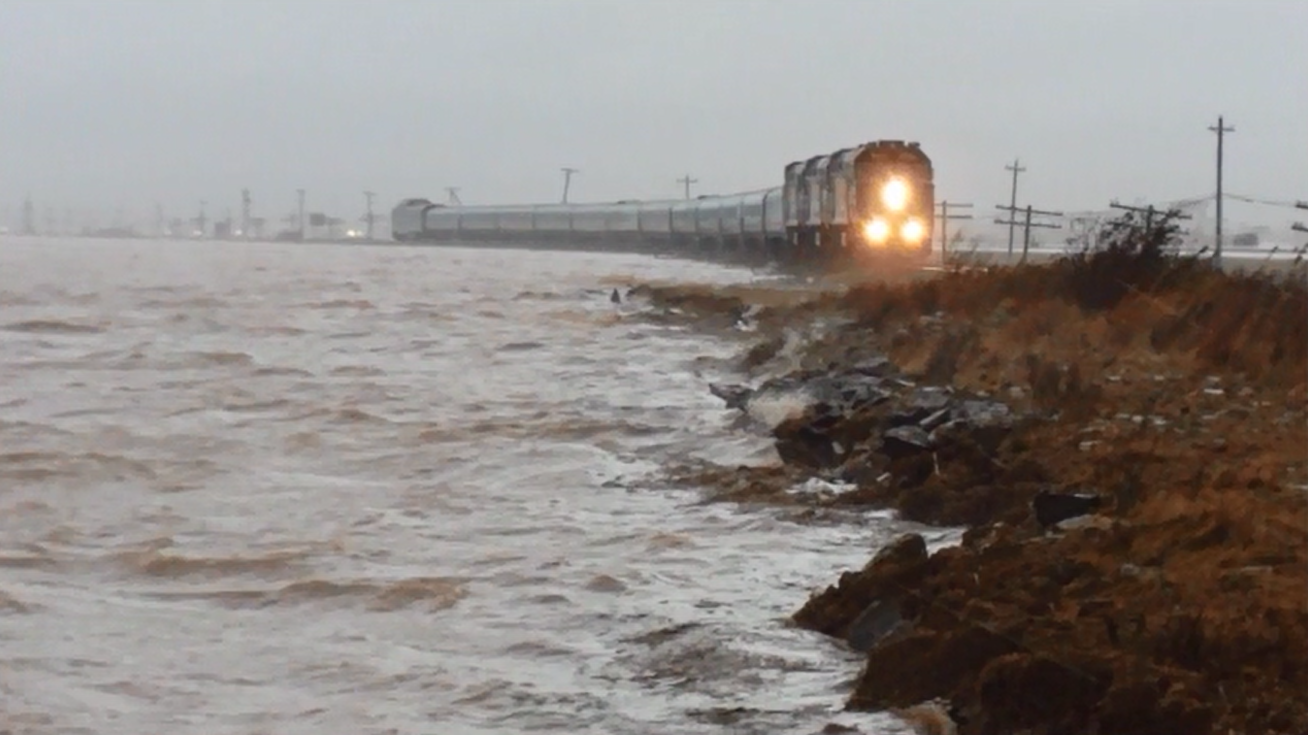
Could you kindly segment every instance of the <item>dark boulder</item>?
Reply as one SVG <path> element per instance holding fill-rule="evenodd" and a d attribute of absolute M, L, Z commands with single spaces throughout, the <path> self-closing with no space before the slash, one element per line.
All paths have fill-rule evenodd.
<path fill-rule="evenodd" d="M 893 460 L 929 452 L 932 447 L 930 435 L 919 426 L 911 425 L 892 428 L 883 433 L 882 440 L 881 453 Z"/>
<path fill-rule="evenodd" d="M 775 448 L 784 463 L 813 469 L 820 469 L 836 466 L 839 462 L 834 442 L 830 435 L 813 427 L 809 417 L 800 417 L 782 422 L 774 430 Z"/>
<path fill-rule="evenodd" d="M 887 636 L 901 629 L 906 623 L 900 612 L 898 600 L 894 598 L 874 600 L 850 625 L 845 638 L 850 647 L 859 652 L 866 653 Z"/>
<path fill-rule="evenodd" d="M 1047 529 L 1064 521 L 1093 513 L 1102 506 L 1103 497 L 1091 494 L 1063 494 L 1042 490 L 1036 494 L 1032 500 L 1031 505 L 1036 521 L 1042 528 Z"/>

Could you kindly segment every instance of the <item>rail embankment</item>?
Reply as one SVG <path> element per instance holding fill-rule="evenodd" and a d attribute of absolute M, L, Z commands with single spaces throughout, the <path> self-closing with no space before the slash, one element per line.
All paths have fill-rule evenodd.
<path fill-rule="evenodd" d="M 940 273 L 932 277 L 857 285 L 820 293 L 760 287 L 728 291 L 666 286 L 636 288 L 664 317 L 724 330 L 749 324 L 740 385 L 714 384 L 711 390 L 746 423 L 772 435 L 779 460 L 766 467 L 683 467 L 678 477 L 705 487 L 717 501 L 794 505 L 798 517 L 841 517 L 844 511 L 890 507 L 906 519 L 967 529 L 960 544 L 929 552 L 921 536 L 906 536 L 796 605 L 794 623 L 842 641 L 868 655 L 848 702 L 855 709 L 904 709 L 935 701 L 960 733 L 1308 733 L 1308 290 L 1297 276 L 1222 273 L 1168 251 L 1175 233 L 1167 221 L 1147 229 L 1128 217 L 1101 232 L 1101 249 L 1037 265 Z"/>

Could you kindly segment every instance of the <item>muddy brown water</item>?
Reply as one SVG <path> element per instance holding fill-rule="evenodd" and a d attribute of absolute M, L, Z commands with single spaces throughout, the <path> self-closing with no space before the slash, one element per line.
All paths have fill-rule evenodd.
<path fill-rule="evenodd" d="M 0 241 L 0 730 L 28 733 L 713 733 L 811 733 L 834 721 L 870 732 L 904 732 L 891 717 L 840 712 L 860 660 L 827 640 L 784 624 L 812 590 L 833 581 L 907 526 L 877 513 L 816 526 L 794 523 L 768 510 L 702 504 L 698 493 L 660 483 L 660 469 L 695 457 L 735 463 L 770 461 L 768 443 L 740 431 L 706 387 L 740 345 L 640 318 L 640 304 L 610 304 L 612 284 L 647 280 L 739 283 L 755 277 L 745 270 L 632 256 L 502 251 L 13 238 Z"/>

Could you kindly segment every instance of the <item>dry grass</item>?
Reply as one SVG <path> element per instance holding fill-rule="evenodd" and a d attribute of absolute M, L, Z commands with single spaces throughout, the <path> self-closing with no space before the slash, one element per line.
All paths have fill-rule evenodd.
<path fill-rule="evenodd" d="M 1018 428 L 993 454 L 962 442 L 926 459 L 878 460 L 873 477 L 889 471 L 895 483 L 872 483 L 834 499 L 805 500 L 783 492 L 803 474 L 792 467 L 709 471 L 698 476 L 730 501 L 892 506 L 914 520 L 975 526 L 962 547 L 938 552 L 928 563 L 853 571 L 809 602 L 795 617 L 806 626 L 841 637 L 872 598 L 902 595 L 914 630 L 874 647 L 850 705 L 861 708 L 904 707 L 935 697 L 950 697 L 967 715 L 958 732 L 1073 732 L 1094 725 L 1102 732 L 1308 732 L 1308 726 L 1308 536 L 1308 318 L 1308 292 L 1303 281 L 1224 273 L 1171 253 L 1174 232 L 1166 221 L 1150 230 L 1127 218 L 1100 234 L 1105 247 L 1045 265 L 949 272 L 927 281 L 865 284 L 795 300 L 739 292 L 737 304 L 768 302 L 768 328 L 747 365 L 762 365 L 777 347 L 775 330 L 839 312 L 857 322 L 810 345 L 805 364 L 841 363 L 860 353 L 880 352 L 920 380 L 991 393 L 1041 417 Z M 1096 524 L 1046 537 L 1031 518 L 1028 503 L 1037 488 L 1102 493 L 1108 500 Z"/>

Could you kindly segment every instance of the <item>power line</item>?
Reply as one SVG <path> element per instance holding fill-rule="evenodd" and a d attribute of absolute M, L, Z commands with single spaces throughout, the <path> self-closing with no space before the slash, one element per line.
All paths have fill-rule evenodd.
<path fill-rule="evenodd" d="M 1299 202 L 1283 200 L 1272 200 L 1231 193 L 1227 193 L 1225 198 L 1250 203 L 1278 207 L 1308 209 L 1308 202 Z"/>
<path fill-rule="evenodd" d="M 1217 125 L 1208 128 L 1217 134 L 1216 195 L 1215 249 L 1213 259 L 1216 266 L 1220 269 L 1223 245 L 1223 179 L 1224 135 L 1228 132 L 1234 132 L 1234 127 L 1226 126 L 1223 117 L 1219 116 Z"/>
<path fill-rule="evenodd" d="M 1115 201 L 1110 203 L 1110 208 L 1115 209 L 1129 211 L 1146 214 L 1146 229 L 1152 229 L 1154 218 L 1159 214 L 1169 214 L 1175 219 L 1188 220 L 1192 219 L 1192 215 L 1185 215 L 1180 213 L 1178 209 L 1161 210 L 1152 205 L 1146 207 L 1142 207 L 1123 205 Z"/>
<path fill-rule="evenodd" d="M 690 198 L 690 186 L 694 183 L 698 183 L 698 178 L 692 178 L 688 172 L 684 177 L 677 179 L 677 182 L 684 185 L 684 196 L 688 201 Z"/>
<path fill-rule="evenodd" d="M 1016 211 L 1016 206 L 1017 182 L 1019 173 L 1027 171 L 1025 168 L 1020 166 L 1020 159 L 1016 158 L 1012 165 L 1006 165 L 1004 169 L 1012 172 L 1012 184 L 1009 211 Z M 1008 250 L 1009 255 L 1012 255 L 1014 244 L 1014 225 L 1010 223 L 1009 233 Z"/>

